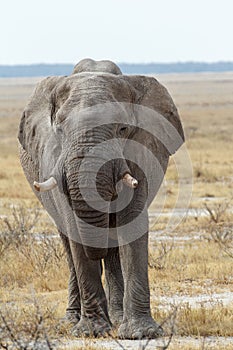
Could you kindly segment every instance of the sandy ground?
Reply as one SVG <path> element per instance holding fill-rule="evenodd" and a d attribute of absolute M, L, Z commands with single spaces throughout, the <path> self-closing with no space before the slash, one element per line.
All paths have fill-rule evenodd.
<path fill-rule="evenodd" d="M 59 346 L 63 350 L 68 350 L 71 348 L 75 350 L 75 347 L 80 347 L 80 349 L 84 349 L 88 346 L 98 349 L 105 349 L 118 350 L 122 349 L 129 350 L 163 350 L 168 343 L 170 338 L 163 338 L 165 339 L 149 340 L 151 341 L 145 340 L 142 341 L 138 340 L 111 340 L 113 341 L 105 340 L 97 340 L 92 342 L 83 340 L 77 340 L 73 341 L 68 344 Z M 220 346 L 228 346 L 232 344 L 232 350 L 233 348 L 233 337 L 224 338 L 220 337 L 190 338 L 192 337 L 173 337 L 170 346 L 174 350 L 174 349 L 181 350 L 185 347 L 188 346 L 193 349 L 212 349 L 213 347 L 216 349 Z"/>

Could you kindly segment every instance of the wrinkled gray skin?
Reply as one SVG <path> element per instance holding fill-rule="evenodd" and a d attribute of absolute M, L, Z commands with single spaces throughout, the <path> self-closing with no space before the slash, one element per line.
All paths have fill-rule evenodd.
<path fill-rule="evenodd" d="M 100 172 L 97 185 L 99 192 L 107 202 L 116 196 L 115 189 L 116 183 L 127 170 L 140 182 L 134 192 L 134 196 L 129 206 L 119 215 L 100 213 L 88 206 L 82 198 L 77 184 L 80 162 L 85 154 L 87 145 L 90 147 L 101 141 L 120 136 L 139 142 L 152 151 L 159 161 L 164 173 L 167 167 L 169 156 L 177 150 L 184 138 L 182 128 L 177 110 L 167 90 L 153 77 L 122 75 L 120 69 L 110 61 L 94 61 L 86 58 L 76 65 L 71 76 L 63 77 L 50 77 L 43 80 L 38 84 L 24 111 L 19 128 L 20 155 L 22 167 L 33 190 L 56 223 L 66 250 L 70 272 L 69 289 L 69 298 L 66 317 L 74 323 L 74 332 L 77 336 L 86 335 L 102 335 L 108 332 L 114 324 L 119 326 L 118 333 L 120 338 L 136 339 L 145 337 L 154 338 L 162 334 L 162 330 L 151 317 L 150 306 L 150 296 L 148 280 L 148 220 L 146 210 L 144 223 L 140 237 L 130 243 L 118 247 L 102 248 L 86 246 L 81 243 L 90 232 L 84 222 L 105 227 L 115 227 L 124 224 L 124 220 L 132 220 L 142 210 L 145 203 L 150 204 L 162 181 L 164 175 L 159 174 L 145 162 L 154 184 L 154 192 L 148 201 L 145 175 L 135 164 L 128 161 L 108 162 L 104 170 L 106 177 Z M 181 137 L 182 141 L 168 151 L 154 136 L 136 126 L 148 123 L 143 115 L 135 115 L 136 125 L 121 130 L 120 125 L 126 122 L 124 113 L 117 122 L 117 129 L 113 119 L 107 128 L 98 128 L 90 134 L 85 129 L 85 120 L 80 130 L 71 130 L 78 137 L 73 138 L 68 153 L 63 151 L 71 132 L 64 129 L 63 121 L 72 116 L 73 109 L 79 110 L 100 103 L 120 101 L 145 106 L 159 112 L 175 127 Z M 35 191 L 33 187 L 33 181 L 43 181 L 52 175 L 55 177 L 59 187 L 43 194 Z M 102 260 L 105 268 L 105 291 L 101 282 Z M 117 155 L 121 154 L 123 158 L 127 156 L 127 143 L 125 148 L 116 150 Z M 80 241 L 69 236 L 70 226 L 80 237 Z M 91 170 L 87 164 L 84 175 L 87 179 Z M 157 127 L 152 123 L 151 127 L 152 131 Z M 91 161 L 98 162 L 98 158 Z"/>

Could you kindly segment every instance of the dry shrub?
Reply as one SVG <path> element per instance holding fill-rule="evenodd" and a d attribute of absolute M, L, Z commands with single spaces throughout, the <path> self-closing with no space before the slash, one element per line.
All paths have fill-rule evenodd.
<path fill-rule="evenodd" d="M 17 208 L 13 206 L 12 213 L 12 218 L 5 217 L 1 218 L 0 225 L 1 223 L 0 230 L 1 228 L 0 237 L 0 252 L 1 256 L 9 249 L 19 249 L 22 245 L 27 244 L 28 240 L 32 233 L 40 214 L 38 209 L 33 210 L 29 213 L 27 208 L 21 206 Z"/>
<path fill-rule="evenodd" d="M 208 219 L 209 220 L 207 230 L 206 228 L 207 233 L 204 238 L 208 240 L 218 244 L 222 251 L 224 251 L 229 257 L 233 258 L 233 219 L 232 208 L 233 196 L 231 199 L 218 203 L 213 204 L 212 206 L 205 204 L 205 209 L 209 216 Z"/>
<path fill-rule="evenodd" d="M 233 199 L 232 198 L 229 200 L 223 201 L 219 203 L 212 204 L 211 207 L 209 204 L 205 203 L 204 204 L 206 213 L 209 215 L 209 221 L 210 223 L 214 223 L 216 224 L 221 222 L 228 221 L 228 220 L 231 215 L 229 215 L 229 209 L 231 208 Z"/>
<path fill-rule="evenodd" d="M 24 306 L 19 307 L 17 304 L 5 305 L 0 311 L 0 348 L 10 350 L 14 349 L 21 350 L 33 350 L 31 349 L 49 350 L 54 349 L 54 341 L 55 337 L 53 324 L 55 319 L 54 314 L 54 310 L 47 308 L 42 312 L 38 302 L 34 296 L 31 299 L 25 300 Z"/>
<path fill-rule="evenodd" d="M 216 225 L 213 227 L 211 227 L 209 235 L 207 239 L 211 240 L 218 244 L 221 249 L 230 257 L 233 258 L 233 225 L 230 226 Z"/>
<path fill-rule="evenodd" d="M 165 269 L 172 251 L 174 249 L 174 245 L 173 241 L 172 243 L 160 242 L 162 243 L 158 243 L 156 246 L 150 247 L 149 252 L 149 261 L 148 263 L 150 268 L 153 268 L 159 270 Z"/>
<path fill-rule="evenodd" d="M 15 285 L 22 288 L 32 282 L 38 290 L 48 290 L 60 289 L 61 287 L 66 288 L 66 278 L 63 277 L 68 275 L 65 259 L 65 254 L 62 243 L 59 236 L 48 232 L 38 232 L 38 225 L 40 214 L 38 209 L 30 210 L 24 207 L 18 207 L 13 209 L 11 218 L 7 217 L 2 220 L 1 225 L 0 242 L 1 264 L 1 273 L 0 286 L 5 287 Z"/>

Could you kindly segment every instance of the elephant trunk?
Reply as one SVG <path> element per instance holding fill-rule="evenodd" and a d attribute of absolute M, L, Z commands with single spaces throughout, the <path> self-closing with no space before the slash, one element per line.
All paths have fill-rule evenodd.
<path fill-rule="evenodd" d="M 89 209 L 84 211 L 77 210 L 75 211 L 77 219 L 78 228 L 84 250 L 87 257 L 92 260 L 96 260 L 104 258 L 107 254 L 108 242 L 108 236 L 109 216 L 107 213 L 103 213 L 96 211 L 98 210 L 93 210 Z"/>
<path fill-rule="evenodd" d="M 104 258 L 107 254 L 108 242 L 109 212 L 110 203 L 115 190 L 114 183 L 114 174 L 112 161 L 101 167 L 103 160 L 99 158 L 90 156 L 80 157 L 75 154 L 69 157 L 69 158 L 66 168 L 66 178 L 68 190 L 71 202 L 72 208 L 75 213 L 76 220 L 81 241 L 87 257 L 93 260 Z"/>

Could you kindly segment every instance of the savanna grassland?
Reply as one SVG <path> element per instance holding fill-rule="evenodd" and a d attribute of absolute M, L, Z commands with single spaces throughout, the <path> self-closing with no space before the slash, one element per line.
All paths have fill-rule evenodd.
<path fill-rule="evenodd" d="M 152 312 L 154 316 L 165 328 L 167 335 L 164 339 L 141 344 L 135 341 L 120 341 L 122 347 L 137 349 L 142 346 L 147 349 L 181 349 L 185 350 L 198 349 L 233 349 L 233 93 L 233 73 L 217 74 L 198 74 L 162 75 L 157 78 L 167 87 L 178 106 L 185 130 L 186 138 L 186 147 L 190 155 L 193 172 L 192 179 L 184 178 L 179 185 L 180 174 L 176 169 L 180 159 L 178 155 L 171 158 L 165 181 L 161 191 L 164 204 L 153 202 L 150 209 L 150 239 L 149 270 Z M 37 79 L 0 79 L 0 253 L 0 348 L 10 349 L 10 345 L 14 343 L 16 349 L 24 349 L 37 348 L 41 342 L 50 349 L 59 347 L 69 349 L 94 349 L 98 348 L 119 349 L 115 332 L 105 340 L 96 340 L 84 339 L 76 343 L 70 333 L 69 326 L 59 322 L 66 309 L 68 273 L 63 250 L 54 226 L 35 198 L 24 176 L 19 162 L 17 148 L 17 130 L 22 111 Z M 183 206 L 175 207 L 181 186 L 188 191 L 192 180 L 192 197 L 189 204 L 187 197 L 181 202 Z M 176 226 L 168 225 L 171 218 L 179 219 L 182 215 L 184 219 Z M 172 217 L 171 211 L 176 207 Z"/>

